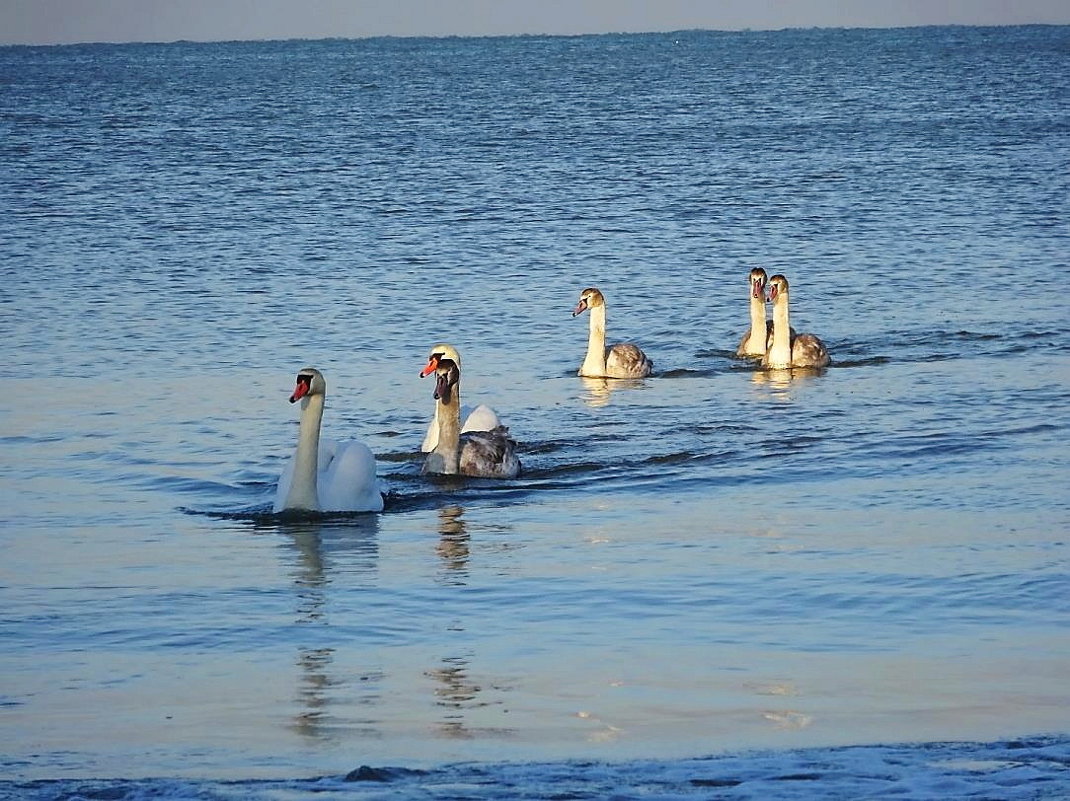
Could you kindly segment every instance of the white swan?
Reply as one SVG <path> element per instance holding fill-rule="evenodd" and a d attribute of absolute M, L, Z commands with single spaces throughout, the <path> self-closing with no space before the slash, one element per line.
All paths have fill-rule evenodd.
<path fill-rule="evenodd" d="M 580 294 L 580 299 L 572 314 L 574 318 L 586 310 L 590 310 L 588 349 L 584 360 L 578 372 L 579 376 L 601 378 L 642 378 L 650 375 L 653 369 L 653 363 L 637 345 L 620 343 L 605 347 L 606 307 L 603 294 L 597 288 L 586 288 Z"/>
<path fill-rule="evenodd" d="M 749 293 L 750 327 L 743 335 L 736 353 L 737 357 L 752 358 L 761 358 L 765 356 L 768 347 L 771 343 L 772 329 L 772 322 L 766 319 L 766 286 L 768 278 L 766 271 L 761 267 L 752 268 L 749 274 Z"/>
<path fill-rule="evenodd" d="M 831 361 L 826 346 L 816 335 L 810 334 L 793 335 L 789 317 L 789 286 L 786 277 L 778 273 L 769 279 L 770 298 L 773 302 L 773 335 L 772 342 L 762 361 L 762 366 L 777 369 L 799 367 L 820 368 L 828 365 Z"/>
<path fill-rule="evenodd" d="M 340 442 L 319 438 L 326 391 L 325 379 L 320 371 L 307 366 L 298 373 L 296 387 L 289 400 L 292 404 L 300 399 L 302 408 L 297 447 L 278 483 L 273 511 L 300 510 L 325 512 L 348 511 L 382 511 L 383 499 L 373 454 L 364 443 L 357 441 Z"/>
<path fill-rule="evenodd" d="M 436 401 L 434 427 L 436 433 L 434 445 L 426 457 L 423 469 L 424 473 L 453 475 L 460 474 L 478 477 L 507 479 L 517 477 L 522 466 L 515 452 L 516 443 L 508 436 L 508 429 L 501 425 L 496 413 L 487 407 L 482 419 L 496 424 L 488 430 L 469 430 L 462 433 L 460 395 L 461 362 L 458 351 L 451 345 L 440 343 L 431 348 L 427 364 L 420 373 L 421 378 L 435 373 L 436 383 L 433 395 Z M 469 421 L 473 421 L 474 414 L 469 416 Z"/>

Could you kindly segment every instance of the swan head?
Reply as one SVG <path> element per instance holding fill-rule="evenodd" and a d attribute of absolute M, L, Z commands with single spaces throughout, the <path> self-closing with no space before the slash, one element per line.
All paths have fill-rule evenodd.
<path fill-rule="evenodd" d="M 452 395 L 452 388 L 459 382 L 460 368 L 460 359 L 459 352 L 453 346 L 443 343 L 432 346 L 427 364 L 420 373 L 421 379 L 434 372 L 436 376 L 436 384 L 433 396 L 436 400 L 440 400 L 444 403 L 449 403 Z"/>
<path fill-rule="evenodd" d="M 765 299 L 765 291 L 768 280 L 767 272 L 761 266 L 751 269 L 749 276 L 749 282 L 751 289 L 751 297 L 756 298 Z"/>
<path fill-rule="evenodd" d="M 606 305 L 603 294 L 596 288 L 590 287 L 581 291 L 579 301 L 572 313 L 573 318 L 588 309 Z"/>
<path fill-rule="evenodd" d="M 788 281 L 784 275 L 780 274 L 776 274 L 769 279 L 769 299 L 774 302 L 781 296 L 787 299 L 789 292 L 789 286 Z"/>
<path fill-rule="evenodd" d="M 325 395 L 326 391 L 325 379 L 320 371 L 311 367 L 305 367 L 298 372 L 294 391 L 288 400 L 291 404 L 303 398 L 314 395 Z"/>

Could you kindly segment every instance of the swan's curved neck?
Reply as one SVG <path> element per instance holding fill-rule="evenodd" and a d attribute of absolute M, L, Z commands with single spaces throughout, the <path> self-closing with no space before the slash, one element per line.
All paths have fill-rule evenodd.
<path fill-rule="evenodd" d="M 792 358 L 791 345 L 791 333 L 788 297 L 786 293 L 780 293 L 774 302 L 772 315 L 773 323 L 773 341 L 768 353 L 768 364 L 773 367 L 790 367 Z"/>
<path fill-rule="evenodd" d="M 429 457 L 432 461 L 433 472 L 445 474 L 457 474 L 459 470 L 460 448 L 460 430 L 461 426 L 460 415 L 460 384 L 459 379 L 451 389 L 449 402 L 438 399 L 436 403 L 436 421 L 439 433 L 437 446 Z"/>
<path fill-rule="evenodd" d="M 606 309 L 605 304 L 589 308 L 589 337 L 587 353 L 580 371 L 580 375 L 591 376 L 604 376 L 606 369 L 606 352 L 605 348 L 606 332 Z"/>
<path fill-rule="evenodd" d="M 302 412 L 300 420 L 299 436 L 295 459 L 293 477 L 284 508 L 318 511 L 319 506 L 317 480 L 320 431 L 324 405 L 324 394 L 315 394 L 302 399 Z"/>
<path fill-rule="evenodd" d="M 762 353 L 766 350 L 767 332 L 766 311 L 764 298 L 760 296 L 756 297 L 752 289 L 750 296 L 750 332 L 747 350 L 752 353 Z"/>

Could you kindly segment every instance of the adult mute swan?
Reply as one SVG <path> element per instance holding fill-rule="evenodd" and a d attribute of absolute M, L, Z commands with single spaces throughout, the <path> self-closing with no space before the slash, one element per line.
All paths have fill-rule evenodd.
<path fill-rule="evenodd" d="M 581 293 L 579 301 L 572 313 L 573 318 L 585 311 L 590 310 L 588 349 L 584 360 L 578 372 L 579 376 L 599 378 L 642 378 L 650 375 L 654 364 L 637 345 L 620 343 L 605 347 L 606 307 L 604 296 L 597 288 L 585 288 Z"/>
<path fill-rule="evenodd" d="M 441 343 L 432 347 L 427 364 L 420 373 L 421 378 L 435 373 L 436 381 L 433 396 L 436 400 L 434 426 L 437 433 L 434 446 L 427 455 L 423 468 L 423 473 L 454 475 L 459 474 L 478 477 L 507 479 L 517 477 L 522 466 L 515 452 L 516 443 L 508 436 L 508 429 L 502 425 L 493 411 L 488 409 L 487 422 L 496 422 L 495 426 L 487 430 L 469 430 L 462 433 L 460 394 L 461 361 L 458 351 L 451 345 Z"/>
<path fill-rule="evenodd" d="M 773 303 L 773 335 L 772 342 L 762 361 L 762 366 L 777 369 L 799 367 L 820 368 L 826 366 L 831 362 L 826 346 L 816 335 L 810 334 L 793 335 L 789 317 L 789 285 L 786 277 L 781 274 L 777 274 L 769 279 L 770 297 Z"/>
<path fill-rule="evenodd" d="M 363 442 L 321 439 L 320 432 L 327 385 L 322 372 L 307 366 L 298 373 L 294 391 L 289 399 L 291 403 L 301 401 L 301 414 L 297 447 L 279 481 L 273 508 L 274 512 L 297 510 L 325 512 L 360 511 L 382 511 L 383 498 L 376 472 L 375 457 Z"/>

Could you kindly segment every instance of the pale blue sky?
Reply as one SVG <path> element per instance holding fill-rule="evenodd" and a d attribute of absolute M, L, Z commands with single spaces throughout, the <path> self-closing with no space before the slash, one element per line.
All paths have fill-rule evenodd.
<path fill-rule="evenodd" d="M 45 44 L 87 42 L 259 39 L 433 35 L 563 34 L 657 31 L 699 28 L 728 30 L 797 27 L 878 27 L 947 24 L 998 25 L 1032 23 L 1070 24 L 1069 0 L 0 0 L 0 44 Z"/>

